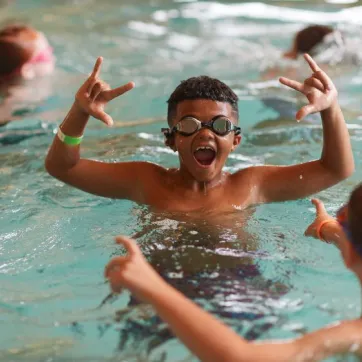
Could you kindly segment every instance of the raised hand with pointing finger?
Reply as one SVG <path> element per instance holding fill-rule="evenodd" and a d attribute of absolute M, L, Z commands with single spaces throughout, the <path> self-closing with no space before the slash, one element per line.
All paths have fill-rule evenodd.
<path fill-rule="evenodd" d="M 306 96 L 309 103 L 301 108 L 296 114 L 296 118 L 298 122 L 310 114 L 320 112 L 327 109 L 333 105 L 333 103 L 337 102 L 337 91 L 332 81 L 324 71 L 322 71 L 312 57 L 305 53 L 304 57 L 313 72 L 311 76 L 302 83 L 288 78 L 282 77 L 278 80 L 283 84 L 298 91 Z"/>
<path fill-rule="evenodd" d="M 100 120 L 109 126 L 113 126 L 113 120 L 111 116 L 106 113 L 104 109 L 107 103 L 134 88 L 135 85 L 132 81 L 119 87 L 112 89 L 109 85 L 99 78 L 102 62 L 103 64 L 103 57 L 98 57 L 93 70 L 90 76 L 83 84 L 77 92 L 75 98 L 75 103 L 81 111 Z"/>
<path fill-rule="evenodd" d="M 124 236 L 119 236 L 115 238 L 117 243 L 124 246 L 127 252 L 127 256 L 121 256 L 115 257 L 109 262 L 105 268 L 104 274 L 110 283 L 110 287 L 113 293 L 120 293 L 123 288 L 128 288 L 140 301 L 148 301 L 149 296 L 155 289 L 159 291 L 166 284 L 163 280 L 147 261 L 138 246 L 135 240 L 129 238 Z"/>

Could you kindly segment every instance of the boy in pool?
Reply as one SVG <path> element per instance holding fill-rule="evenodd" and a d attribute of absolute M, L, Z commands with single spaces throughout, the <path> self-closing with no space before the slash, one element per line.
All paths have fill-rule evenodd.
<path fill-rule="evenodd" d="M 240 170 L 233 174 L 225 173 L 222 169 L 230 152 L 234 151 L 241 141 L 240 129 L 238 125 L 238 98 L 230 88 L 218 80 L 204 76 L 187 79 L 177 87 L 168 100 L 168 120 L 169 128 L 163 129 L 167 146 L 179 154 L 180 168 L 167 169 L 153 163 L 137 162 L 105 163 L 81 158 L 79 145 L 90 115 L 111 126 L 113 121 L 104 109 L 108 102 L 133 88 L 135 83 L 131 82 L 113 90 L 99 78 L 102 58 L 98 58 L 92 73 L 78 91 L 73 105 L 60 127 L 47 156 L 45 164 L 48 172 L 60 180 L 87 192 L 106 197 L 132 200 L 140 204 L 146 204 L 157 210 L 192 213 L 203 210 L 220 212 L 246 208 L 254 204 L 290 200 L 305 197 L 332 186 L 351 175 L 354 169 L 354 163 L 348 131 L 337 98 L 337 91 L 331 79 L 318 66 L 307 53 L 305 57 L 312 71 L 312 75 L 302 83 L 286 78 L 280 78 L 281 83 L 304 94 L 309 102 L 297 112 L 296 119 L 301 120 L 310 113 L 320 112 L 322 117 L 324 142 L 321 159 L 291 166 L 259 166 Z"/>
<path fill-rule="evenodd" d="M 134 296 L 143 301 L 151 304 L 163 320 L 168 324 L 175 335 L 202 361 L 251 361 L 255 362 L 290 361 L 319 361 L 333 355 L 352 352 L 362 356 L 362 319 L 346 321 L 305 335 L 295 340 L 280 342 L 273 341 L 269 342 L 249 343 L 238 335 L 232 330 L 203 310 L 164 281 L 155 271 L 143 256 L 135 241 L 124 237 L 119 237 L 115 240 L 126 248 L 128 255 L 113 258 L 105 269 L 105 277 L 109 280 L 112 291 L 117 294 L 124 288 L 129 289 Z M 317 200 L 313 200 L 317 210 L 316 220 L 307 228 L 306 235 L 311 236 L 335 243 L 339 246 L 346 267 L 353 271 L 362 285 L 362 184 L 352 192 L 348 205 L 338 213 L 337 220 L 327 214 L 322 203 Z"/>

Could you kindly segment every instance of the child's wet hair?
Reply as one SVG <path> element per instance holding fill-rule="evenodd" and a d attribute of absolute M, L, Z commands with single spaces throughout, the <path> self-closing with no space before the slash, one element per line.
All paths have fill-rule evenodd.
<path fill-rule="evenodd" d="M 217 79 L 206 76 L 199 76 L 197 77 L 193 77 L 183 81 L 181 83 L 173 92 L 168 100 L 168 124 L 172 127 L 172 120 L 176 113 L 177 104 L 185 100 L 203 99 L 216 101 L 229 103 L 234 111 L 236 112 L 238 120 L 238 97 L 229 86 Z"/>
<path fill-rule="evenodd" d="M 17 25 L 8 26 L 0 30 L 0 76 L 6 76 L 21 68 L 31 57 L 31 52 L 22 45 L 12 41 L 7 40 L 6 37 L 12 36 L 16 36 L 20 32 L 28 28 L 27 26 Z"/>
<path fill-rule="evenodd" d="M 359 252 L 362 252 L 362 183 L 355 188 L 350 197 L 348 207 L 348 222 L 353 244 L 355 245 Z"/>
<path fill-rule="evenodd" d="M 9 25 L 1 29 L 0 30 L 0 39 L 1 37 L 10 36 L 15 36 L 22 31 L 23 31 L 29 28 L 28 26 L 24 25 L 15 24 L 13 25 Z"/>
<path fill-rule="evenodd" d="M 297 53 L 309 53 L 313 56 L 314 55 L 313 50 L 314 47 L 322 42 L 325 36 L 333 32 L 334 30 L 332 27 L 320 25 L 312 25 L 298 32 L 295 38 L 295 45 Z"/>

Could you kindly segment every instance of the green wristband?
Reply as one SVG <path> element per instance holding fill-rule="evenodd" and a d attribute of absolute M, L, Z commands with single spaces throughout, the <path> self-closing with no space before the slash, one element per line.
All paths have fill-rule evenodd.
<path fill-rule="evenodd" d="M 57 134 L 58 138 L 64 143 L 67 145 L 73 146 L 78 145 L 80 144 L 83 138 L 83 136 L 79 137 L 74 137 L 68 136 L 63 133 L 59 127 Z"/>

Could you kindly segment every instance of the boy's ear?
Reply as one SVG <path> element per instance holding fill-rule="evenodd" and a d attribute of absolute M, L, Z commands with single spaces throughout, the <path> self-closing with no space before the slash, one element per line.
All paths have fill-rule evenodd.
<path fill-rule="evenodd" d="M 231 150 L 231 152 L 235 150 L 240 143 L 242 139 L 242 136 L 240 135 L 234 135 L 233 144 Z"/>
<path fill-rule="evenodd" d="M 174 135 L 168 135 L 170 136 L 165 136 L 165 145 L 170 148 L 175 152 L 177 151 L 177 149 L 175 143 L 175 139 Z"/>

